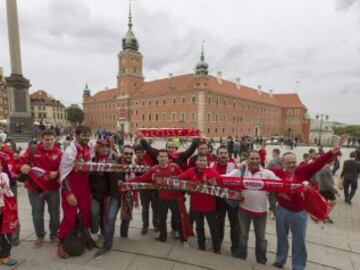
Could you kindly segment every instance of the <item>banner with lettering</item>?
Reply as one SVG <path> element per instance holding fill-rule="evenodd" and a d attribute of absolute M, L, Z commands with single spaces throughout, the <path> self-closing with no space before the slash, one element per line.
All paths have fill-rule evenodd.
<path fill-rule="evenodd" d="M 141 128 L 137 130 L 141 133 L 143 137 L 150 138 L 159 138 L 178 137 L 200 137 L 201 133 L 199 129 L 178 128 Z"/>
<path fill-rule="evenodd" d="M 75 162 L 74 167 L 76 171 L 85 172 L 118 172 L 131 173 L 129 172 L 138 173 L 143 173 L 147 171 L 150 167 L 148 166 L 132 164 L 127 165 L 125 164 L 110 163 L 94 162 Z"/>
<path fill-rule="evenodd" d="M 153 189 L 165 189 L 182 191 L 187 192 L 196 192 L 210 195 L 222 198 L 238 200 L 242 200 L 242 196 L 240 191 L 228 188 L 215 185 L 196 183 L 191 181 L 181 180 L 174 178 L 156 177 L 154 183 L 131 183 L 127 182 L 121 183 L 120 182 L 118 191 L 121 192 L 140 190 Z"/>

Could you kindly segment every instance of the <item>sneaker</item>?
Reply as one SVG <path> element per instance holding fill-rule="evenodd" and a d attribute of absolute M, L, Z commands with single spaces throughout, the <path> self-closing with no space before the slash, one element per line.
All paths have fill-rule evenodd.
<path fill-rule="evenodd" d="M 217 254 L 221 255 L 221 250 L 218 250 L 214 251 L 215 254 Z"/>
<path fill-rule="evenodd" d="M 108 248 L 103 247 L 101 248 L 95 253 L 94 258 L 100 257 L 101 256 L 107 252 L 111 250 Z"/>
<path fill-rule="evenodd" d="M 91 238 L 87 238 L 89 239 L 86 239 L 86 247 L 88 250 L 92 250 L 92 248 L 98 248 L 98 246 L 96 242 Z"/>
<path fill-rule="evenodd" d="M 284 265 L 277 262 L 275 262 L 271 265 L 276 268 L 282 269 Z"/>
<path fill-rule="evenodd" d="M 155 240 L 157 241 L 161 241 L 160 242 L 164 243 L 167 241 L 159 237 L 156 237 Z"/>
<path fill-rule="evenodd" d="M 171 233 L 172 237 L 176 240 L 180 238 L 179 232 L 176 231 L 172 231 Z"/>
<path fill-rule="evenodd" d="M 184 241 L 182 244 L 184 248 L 190 248 L 190 247 L 187 241 Z"/>
<path fill-rule="evenodd" d="M 198 249 L 202 251 L 206 251 L 206 247 L 204 246 L 199 246 Z"/>
<path fill-rule="evenodd" d="M 57 249 L 57 253 L 60 258 L 64 259 L 69 258 L 69 253 L 68 255 L 64 249 L 62 244 L 59 244 Z"/>
<path fill-rule="evenodd" d="M 17 260 L 13 259 L 9 257 L 5 258 L 0 259 L 0 263 L 3 265 L 9 266 L 13 266 L 17 264 Z"/>
<path fill-rule="evenodd" d="M 333 224 L 334 224 L 334 222 L 329 216 L 326 221 L 326 223 Z"/>
<path fill-rule="evenodd" d="M 41 247 L 44 242 L 44 239 L 40 237 L 36 239 L 34 243 L 34 246 L 37 248 Z"/>
<path fill-rule="evenodd" d="M 159 232 L 159 228 L 155 226 L 154 225 L 154 230 L 155 232 Z"/>
<path fill-rule="evenodd" d="M 12 246 L 18 246 L 20 243 L 20 239 L 18 238 L 14 239 L 12 239 Z"/>
<path fill-rule="evenodd" d="M 142 236 L 143 235 L 146 235 L 148 232 L 148 228 L 147 227 L 143 227 L 141 231 Z"/>
<path fill-rule="evenodd" d="M 50 242 L 51 244 L 55 244 L 58 243 L 58 240 L 55 234 L 54 236 L 50 236 Z"/>

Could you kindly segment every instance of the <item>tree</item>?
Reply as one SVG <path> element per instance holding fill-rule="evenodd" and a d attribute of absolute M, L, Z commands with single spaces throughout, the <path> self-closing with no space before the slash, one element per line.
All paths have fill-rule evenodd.
<path fill-rule="evenodd" d="M 335 126 L 334 131 L 336 135 L 340 135 L 347 134 L 351 136 L 360 136 L 360 125 L 348 125 L 350 126 L 340 127 L 336 127 Z"/>
<path fill-rule="evenodd" d="M 81 124 L 84 120 L 84 116 L 85 117 L 83 110 L 78 106 L 72 105 L 66 109 L 67 119 L 72 125 L 77 125 Z"/>

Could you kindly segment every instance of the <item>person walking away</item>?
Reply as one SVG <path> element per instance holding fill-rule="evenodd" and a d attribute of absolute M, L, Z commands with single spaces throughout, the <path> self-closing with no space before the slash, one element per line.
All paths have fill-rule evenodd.
<path fill-rule="evenodd" d="M 344 196 L 345 202 L 351 205 L 352 204 L 351 200 L 352 200 L 356 192 L 358 185 L 358 180 L 360 173 L 360 161 L 355 160 L 356 156 L 356 152 L 352 152 L 350 155 L 350 159 L 345 161 L 343 165 L 343 168 L 340 176 L 343 181 L 344 191 Z"/>

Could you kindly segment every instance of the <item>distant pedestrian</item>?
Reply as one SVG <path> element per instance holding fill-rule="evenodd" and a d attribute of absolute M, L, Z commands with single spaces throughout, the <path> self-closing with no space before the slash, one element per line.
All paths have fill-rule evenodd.
<path fill-rule="evenodd" d="M 355 159 L 356 155 L 353 151 L 350 155 L 350 159 L 345 161 L 343 167 L 343 169 L 340 176 L 343 180 L 344 192 L 345 202 L 351 205 L 351 201 L 355 194 L 358 186 L 358 178 L 360 174 L 360 162 L 356 160 Z"/>

